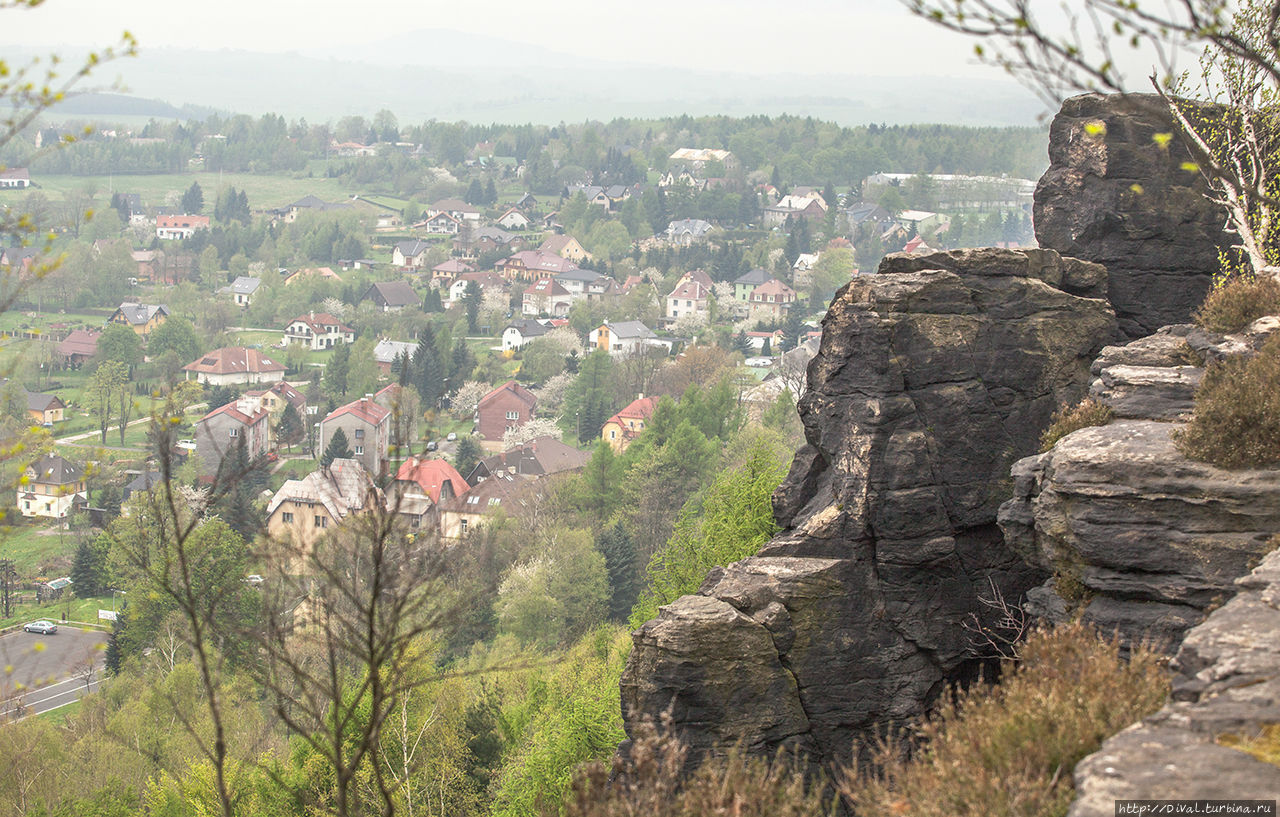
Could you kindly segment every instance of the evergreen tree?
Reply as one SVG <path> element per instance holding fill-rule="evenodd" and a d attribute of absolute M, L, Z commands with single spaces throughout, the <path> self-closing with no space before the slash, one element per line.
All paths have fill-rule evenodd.
<path fill-rule="evenodd" d="M 419 342 L 412 359 L 413 384 L 420 396 L 423 407 L 434 408 L 442 393 L 445 374 L 440 359 L 433 330 L 428 324 L 419 336 Z"/>
<path fill-rule="evenodd" d="M 328 468 L 335 459 L 341 458 L 350 459 L 354 456 L 349 446 L 348 440 L 343 429 L 337 428 L 333 434 L 320 459 L 321 468 Z"/>
<path fill-rule="evenodd" d="M 455 468 L 464 478 L 473 470 L 482 457 L 483 451 L 475 438 L 469 435 L 461 438 L 458 442 L 455 454 Z"/>
<path fill-rule="evenodd" d="M 105 577 L 104 572 L 106 560 L 105 553 L 98 540 L 86 540 L 82 541 L 76 551 L 70 575 L 74 592 L 80 598 L 87 598 L 102 595 Z"/>
<path fill-rule="evenodd" d="M 459 386 L 469 378 L 476 365 L 475 357 L 466 343 L 463 339 L 458 339 L 453 346 L 449 368 L 449 381 Z"/>
<path fill-rule="evenodd" d="M 475 335 L 479 330 L 478 318 L 483 295 L 482 290 L 478 283 L 473 280 L 468 282 L 464 290 L 463 301 L 467 322 L 467 327 L 468 334 Z"/>
<path fill-rule="evenodd" d="M 772 357 L 771 339 L 766 337 L 763 342 L 760 353 L 761 356 L 768 357 Z"/>
<path fill-rule="evenodd" d="M 795 349 L 799 344 L 799 339 L 803 329 L 803 317 L 799 308 L 794 303 L 787 314 L 783 327 L 783 347 L 785 351 Z"/>
<path fill-rule="evenodd" d="M 471 182 L 465 195 L 465 200 L 468 204 L 479 205 L 484 203 L 484 192 L 478 179 L 473 179 Z"/>
<path fill-rule="evenodd" d="M 99 491 L 97 506 L 105 511 L 107 515 L 113 517 L 119 515 L 121 509 L 122 501 L 121 492 L 118 486 L 113 483 L 106 486 Z"/>
<path fill-rule="evenodd" d="M 740 330 L 732 339 L 732 350 L 740 353 L 746 356 L 750 356 L 753 350 L 744 330 Z"/>
<path fill-rule="evenodd" d="M 348 389 L 350 369 L 350 347 L 344 343 L 338 343 L 325 369 L 325 383 L 330 392 L 340 397 L 345 397 Z"/>
<path fill-rule="evenodd" d="M 563 418 L 565 423 L 573 423 L 576 428 L 579 441 L 584 442 L 598 438 L 602 427 L 613 411 L 613 363 L 608 351 L 598 348 L 582 361 L 578 375 L 565 398 Z"/>
<path fill-rule="evenodd" d="M 237 395 L 236 391 L 230 386 L 216 385 L 208 389 L 206 401 L 210 411 L 221 407 L 236 399 Z"/>
<path fill-rule="evenodd" d="M 484 203 L 491 206 L 497 203 L 498 196 L 494 180 L 490 178 L 487 183 L 484 193 Z"/>
<path fill-rule="evenodd" d="M 631 537 L 621 522 L 616 523 L 601 531 L 596 540 L 596 548 L 604 557 L 609 580 L 610 595 L 609 602 L 609 617 L 616 622 L 626 622 L 640 590 L 640 578 L 635 545 Z"/>
<path fill-rule="evenodd" d="M 302 418 L 292 403 L 286 401 L 276 428 L 277 440 L 291 448 L 302 440 L 305 431 Z"/>
<path fill-rule="evenodd" d="M 104 669 L 107 675 L 113 677 L 119 674 L 121 668 L 122 658 L 120 645 L 117 638 L 125 626 L 126 610 L 122 609 L 117 613 L 117 620 L 113 622 L 104 657 Z"/>
<path fill-rule="evenodd" d="M 184 214 L 199 214 L 203 208 L 203 192 L 198 182 L 194 182 L 184 193 L 181 200 L 181 206 Z"/>
<path fill-rule="evenodd" d="M 783 256 L 787 263 L 788 267 L 794 265 L 801 252 L 797 227 L 796 223 L 797 219 L 792 216 L 787 216 L 787 237 L 784 249 Z M 803 219 L 798 219 L 798 221 L 803 221 Z"/>

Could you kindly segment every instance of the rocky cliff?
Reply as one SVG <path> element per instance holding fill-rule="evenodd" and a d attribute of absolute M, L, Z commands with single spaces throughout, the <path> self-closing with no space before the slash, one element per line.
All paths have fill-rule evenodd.
<path fill-rule="evenodd" d="M 742 738 L 760 752 L 783 744 L 801 747 L 819 761 L 847 756 L 854 739 L 887 724 L 916 717 L 949 683 L 973 672 L 978 655 L 962 623 L 972 615 L 993 626 L 995 614 L 980 601 L 998 594 L 1015 599 L 1046 577 L 1005 545 L 996 523 L 997 508 L 1010 491 L 1009 466 L 1036 448 L 1040 431 L 1057 405 L 1076 401 L 1088 390 L 1090 360 L 1115 331 L 1114 315 L 1101 296 L 1107 283 L 1104 269 L 1045 251 L 978 250 L 886 258 L 879 275 L 857 279 L 835 296 L 827 315 L 819 354 L 809 366 L 809 390 L 799 404 L 807 441 L 773 503 L 782 531 L 754 557 L 712 572 L 697 595 L 680 598 L 639 630 L 622 682 L 623 715 L 628 728 L 669 711 L 674 729 L 699 753 Z"/>
<path fill-rule="evenodd" d="M 1051 125 L 1049 144 L 1050 167 L 1041 179 L 1035 193 L 1034 224 L 1039 245 L 1067 255 L 1104 264 L 1110 275 L 1108 298 L 1116 310 L 1121 330 L 1129 339 L 1147 335 L 1164 325 L 1184 323 L 1203 299 L 1218 268 L 1218 248 L 1231 242 L 1222 231 L 1223 218 L 1219 210 L 1204 198 L 1205 186 L 1199 174 L 1181 169 L 1189 157 L 1176 138 L 1163 147 L 1152 136 L 1175 131 L 1158 98 L 1153 95 L 1114 96 L 1086 95 L 1068 99 Z"/>

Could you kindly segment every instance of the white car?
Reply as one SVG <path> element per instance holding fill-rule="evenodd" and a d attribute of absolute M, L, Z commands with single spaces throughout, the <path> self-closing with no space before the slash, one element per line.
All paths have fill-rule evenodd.
<path fill-rule="evenodd" d="M 197 449 L 197 445 L 195 441 L 190 439 L 177 440 L 176 447 L 179 449 L 190 451 L 194 451 Z"/>
<path fill-rule="evenodd" d="M 36 633 L 44 635 L 57 634 L 57 626 L 54 622 L 47 620 L 37 620 L 24 625 L 23 630 L 30 633 Z"/>

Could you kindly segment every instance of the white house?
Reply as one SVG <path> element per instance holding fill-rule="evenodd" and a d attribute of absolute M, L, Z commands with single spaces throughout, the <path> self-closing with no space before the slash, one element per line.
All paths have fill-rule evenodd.
<path fill-rule="evenodd" d="M 530 225 L 530 221 L 522 212 L 513 206 L 500 216 L 496 221 L 497 224 L 509 230 L 526 230 Z"/>
<path fill-rule="evenodd" d="M 247 308 L 261 285 L 261 279 L 247 276 L 239 276 L 228 286 L 219 291 L 231 295 L 234 303 L 239 306 Z"/>
<path fill-rule="evenodd" d="M 354 343 L 354 329 L 343 324 L 335 317 L 327 313 L 310 313 L 296 318 L 289 323 L 285 331 L 285 343 L 301 343 L 314 351 L 332 348 L 337 342 Z"/>
<path fill-rule="evenodd" d="M 629 321 L 611 322 L 607 321 L 589 333 L 588 344 L 591 349 L 604 348 L 612 355 L 620 355 L 629 354 L 650 346 L 661 344 L 655 335 L 649 328 L 639 321 Z"/>
<path fill-rule="evenodd" d="M 711 295 L 711 290 L 698 280 L 688 279 L 682 281 L 666 298 L 666 317 L 673 319 L 692 314 L 709 315 L 709 299 Z"/>
<path fill-rule="evenodd" d="M 87 494 L 84 470 L 59 455 L 46 454 L 26 468 L 24 474 L 25 482 L 17 491 L 18 506 L 24 516 L 37 516 L 58 519 L 67 518 L 77 505 L 87 505 Z"/>
<path fill-rule="evenodd" d="M 504 329 L 502 336 L 502 347 L 504 351 L 522 348 L 536 338 L 546 334 L 550 329 L 539 321 L 528 319 L 521 319 L 514 321 Z"/>

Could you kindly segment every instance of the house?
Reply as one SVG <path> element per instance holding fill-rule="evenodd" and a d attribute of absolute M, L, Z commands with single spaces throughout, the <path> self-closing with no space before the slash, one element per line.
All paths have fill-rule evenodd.
<path fill-rule="evenodd" d="M 412 342 L 403 342 L 386 339 L 379 339 L 373 350 L 374 361 L 381 373 L 388 375 L 392 374 L 392 368 L 396 358 L 402 355 L 407 358 L 411 359 L 419 344 Z"/>
<path fill-rule="evenodd" d="M 57 354 L 64 364 L 71 368 L 79 368 L 83 363 L 96 355 L 98 341 L 102 333 L 97 331 L 81 329 L 76 329 L 60 342 L 57 348 Z"/>
<path fill-rule="evenodd" d="M 538 207 L 538 201 L 534 195 L 530 192 L 526 192 L 517 200 L 514 206 L 523 212 L 527 213 Z"/>
<path fill-rule="evenodd" d="M 538 321 L 530 319 L 520 319 L 514 321 L 505 328 L 502 334 L 502 347 L 504 351 L 522 348 L 536 338 L 541 336 L 550 331 L 548 327 Z"/>
<path fill-rule="evenodd" d="M 536 410 L 537 398 L 532 392 L 512 380 L 493 390 L 479 401 L 476 412 L 478 435 L 488 449 L 500 446 L 506 430 L 521 426 L 533 417 Z"/>
<path fill-rule="evenodd" d="M 461 274 L 450 286 L 449 293 L 450 300 L 456 302 L 461 301 L 465 294 L 465 290 L 470 282 L 475 281 L 483 294 L 493 291 L 505 291 L 508 287 L 508 281 L 496 272 L 481 271 Z"/>
<path fill-rule="evenodd" d="M 712 229 L 712 225 L 707 221 L 700 219 L 682 219 L 670 221 L 663 233 L 667 241 L 678 246 L 689 246 L 698 241 L 705 239 Z"/>
<path fill-rule="evenodd" d="M 796 292 L 785 284 L 775 279 L 754 288 L 749 297 L 750 319 L 768 323 L 782 320 L 796 300 Z"/>
<path fill-rule="evenodd" d="M 0 189 L 21 189 L 30 187 L 31 183 L 28 168 L 8 168 L 0 171 Z"/>
<path fill-rule="evenodd" d="M 146 470 L 139 472 L 122 487 L 122 499 L 125 503 L 135 494 L 148 492 L 154 487 L 162 483 L 163 479 L 161 472 L 153 470 Z"/>
<path fill-rule="evenodd" d="M 589 300 L 589 286 L 598 283 L 602 285 L 604 281 L 613 281 L 609 277 L 593 270 L 581 269 L 575 267 L 554 275 L 554 280 L 567 290 L 575 301 L 584 299 Z"/>
<path fill-rule="evenodd" d="M 430 218 L 442 213 L 446 213 L 456 220 L 480 221 L 480 210 L 458 199 L 448 198 L 436 202 L 428 206 L 425 210 L 425 215 Z"/>
<path fill-rule="evenodd" d="M 239 475 L 226 472 L 234 466 L 223 463 L 237 447 L 244 446 L 245 462 L 251 462 L 268 452 L 270 445 L 270 413 L 263 407 L 260 399 L 245 396 L 211 411 L 195 424 L 196 452 L 201 462 L 201 478 L 206 481 L 236 479 Z"/>
<path fill-rule="evenodd" d="M 846 211 L 846 216 L 850 227 L 856 230 L 864 224 L 872 225 L 878 232 L 882 232 L 890 226 L 894 221 L 892 214 L 888 210 L 873 202 L 859 202 L 850 206 Z"/>
<path fill-rule="evenodd" d="M 763 222 L 766 227 L 774 227 L 783 226 L 789 218 L 805 218 L 811 220 L 820 220 L 826 217 L 826 208 L 820 196 L 810 198 L 806 197 L 784 196 L 778 204 L 763 208 Z"/>
<path fill-rule="evenodd" d="M 157 281 L 164 262 L 164 254 L 157 250 L 132 251 L 131 258 L 137 265 L 136 277 L 144 281 Z"/>
<path fill-rule="evenodd" d="M 382 312 L 399 311 L 406 307 L 417 306 L 421 305 L 421 299 L 410 285 L 403 281 L 389 281 L 372 283 L 361 297 L 361 301 L 367 300 L 372 301 Z"/>
<path fill-rule="evenodd" d="M 432 268 L 431 273 L 431 286 L 447 287 L 459 276 L 465 273 L 475 271 L 471 265 L 459 259 L 452 258 Z"/>
<path fill-rule="evenodd" d="M 760 268 L 755 268 L 740 276 L 734 280 L 734 298 L 745 303 L 749 301 L 751 292 L 757 287 L 773 279 L 771 274 Z"/>
<path fill-rule="evenodd" d="M 914 210 L 903 210 L 897 216 L 898 223 L 907 231 L 908 235 L 914 234 L 923 237 L 927 240 L 936 238 L 939 234 L 949 229 L 951 221 L 948 216 L 933 212 Z"/>
<path fill-rule="evenodd" d="M 112 313 L 107 322 L 125 325 L 133 329 L 136 333 L 145 338 L 156 328 L 165 322 L 170 313 L 165 305 L 151 305 L 128 302 L 124 302 Z"/>
<path fill-rule="evenodd" d="M 26 396 L 27 410 L 29 419 L 36 425 L 45 425 L 60 422 L 64 419 L 64 412 L 66 405 L 60 398 L 52 394 L 45 394 L 27 391 Z"/>
<path fill-rule="evenodd" d="M 462 221 L 447 212 L 439 212 L 434 215 L 412 226 L 424 230 L 429 234 L 458 235 Z"/>
<path fill-rule="evenodd" d="M 326 468 L 317 469 L 300 480 L 287 480 L 272 497 L 267 508 L 267 532 L 272 539 L 279 541 L 289 540 L 295 547 L 308 548 L 330 529 L 355 516 L 368 512 L 381 503 L 381 493 L 357 460 L 337 458 Z"/>
<path fill-rule="evenodd" d="M 391 428 L 391 411 L 375 402 L 372 395 L 367 395 L 338 408 L 325 417 L 320 423 L 315 456 L 320 458 L 339 427 L 343 430 L 355 459 L 373 475 L 382 475 L 387 470 Z"/>
<path fill-rule="evenodd" d="M 210 226 L 210 217 L 201 215 L 183 215 L 162 215 L 157 217 L 156 237 L 163 240 L 175 240 L 191 238 L 197 230 L 208 230 Z"/>
<path fill-rule="evenodd" d="M 412 268 L 416 269 L 425 266 L 428 256 L 428 252 L 434 245 L 420 239 L 398 242 L 393 246 L 392 259 L 393 265 L 404 268 Z"/>
<path fill-rule="evenodd" d="M 607 210 L 611 207 L 611 203 L 602 186 L 579 184 L 566 185 L 562 193 L 562 199 L 571 199 L 581 194 L 590 204 L 597 205 Z"/>
<path fill-rule="evenodd" d="M 531 282 L 541 277 L 554 276 L 577 269 L 576 264 L 556 254 L 538 250 L 517 252 L 497 264 L 496 269 L 506 280 L 519 280 Z"/>
<path fill-rule="evenodd" d="M 187 379 L 194 377 L 200 383 L 216 386 L 249 383 L 275 382 L 285 373 L 285 366 L 265 356 L 260 350 L 244 347 L 224 347 L 212 351 L 195 361 L 183 367 Z"/>
<path fill-rule="evenodd" d="M 611 322 L 607 321 L 589 333 L 588 345 L 590 349 L 604 348 L 612 355 L 629 354 L 653 345 L 657 337 L 649 328 L 639 321 L 631 321 Z"/>
<path fill-rule="evenodd" d="M 23 517 L 43 517 L 63 520 L 79 508 L 86 507 L 88 503 L 84 469 L 57 454 L 45 454 L 24 470 L 23 482 L 17 490 L 17 503 Z"/>
<path fill-rule="evenodd" d="M 534 478 L 583 469 L 592 453 L 574 448 L 551 436 L 543 436 L 514 449 L 496 454 L 480 461 L 467 476 L 467 482 L 474 486 L 494 474 L 504 474 L 515 477 Z"/>
<path fill-rule="evenodd" d="M 525 239 L 499 227 L 486 226 L 474 228 L 454 239 L 453 248 L 455 252 L 471 257 L 498 251 L 513 252 L 521 250 L 525 245 Z"/>
<path fill-rule="evenodd" d="M 495 223 L 506 229 L 513 230 L 523 230 L 528 229 L 531 223 L 527 216 L 516 207 L 511 207 L 496 219 Z"/>
<path fill-rule="evenodd" d="M 250 306 L 253 297 L 260 287 L 262 282 L 260 278 L 245 276 L 238 276 L 230 285 L 219 290 L 219 294 L 230 294 L 235 304 L 244 308 Z"/>
<path fill-rule="evenodd" d="M 329 267 L 325 267 L 303 268 L 286 275 L 284 282 L 286 286 L 291 285 L 299 281 L 311 278 L 319 278 L 323 280 L 333 281 L 340 284 L 342 281 L 341 277 Z"/>
<path fill-rule="evenodd" d="M 571 261 L 577 264 L 592 257 L 573 236 L 566 235 L 551 235 L 538 247 L 540 251 L 554 254 Z"/>
<path fill-rule="evenodd" d="M 521 313 L 530 316 L 545 314 L 555 317 L 563 317 L 568 315 L 573 299 L 569 291 L 562 286 L 553 278 L 542 278 L 523 292 Z"/>
<path fill-rule="evenodd" d="M 630 444 L 645 428 L 657 407 L 660 398 L 641 396 L 608 419 L 602 427 L 601 438 L 617 453 L 624 451 Z"/>
<path fill-rule="evenodd" d="M 809 272 L 818 261 L 820 257 L 820 253 L 799 253 L 796 260 L 792 266 L 793 271 L 798 272 Z"/>
<path fill-rule="evenodd" d="M 306 315 L 300 316 L 290 321 L 285 330 L 284 337 L 286 343 L 300 343 L 315 351 L 331 348 L 338 343 L 354 343 L 354 330 L 329 313 L 317 313 L 311 312 Z"/>
<path fill-rule="evenodd" d="M 720 149 L 694 148 L 681 148 L 674 151 L 669 157 L 669 162 L 682 163 L 687 165 L 700 172 L 705 170 L 708 163 L 717 162 L 722 165 L 726 174 L 735 173 L 741 166 L 740 162 L 731 151 Z"/>
<path fill-rule="evenodd" d="M 439 504 L 465 494 L 471 487 L 458 471 L 446 460 L 421 457 L 409 457 L 400 467 L 396 473 L 393 488 L 400 496 L 418 494 L 427 498 L 434 504 Z"/>
<path fill-rule="evenodd" d="M 441 503 L 438 512 L 441 536 L 450 539 L 461 539 L 481 528 L 490 520 L 500 515 L 507 516 L 520 512 L 526 505 L 530 492 L 530 482 L 503 473 L 499 473 L 478 483 L 463 495 Z"/>
<path fill-rule="evenodd" d="M 697 280 L 684 280 L 666 297 L 666 317 L 674 319 L 693 314 L 709 316 L 709 300 L 712 291 Z"/>
<path fill-rule="evenodd" d="M 274 448 L 278 445 L 276 438 L 276 429 L 286 405 L 292 405 L 303 423 L 307 423 L 308 409 L 305 395 L 286 381 L 280 380 L 267 389 L 247 391 L 242 395 L 246 398 L 257 399 L 270 416 L 268 426 L 270 437 L 269 447 Z"/>
<path fill-rule="evenodd" d="M 418 421 L 421 413 L 418 409 L 420 402 L 416 389 L 404 387 L 397 383 L 391 383 L 374 394 L 374 401 L 391 413 L 389 445 L 396 447 L 397 451 L 402 448 L 408 449 L 418 437 Z"/>

